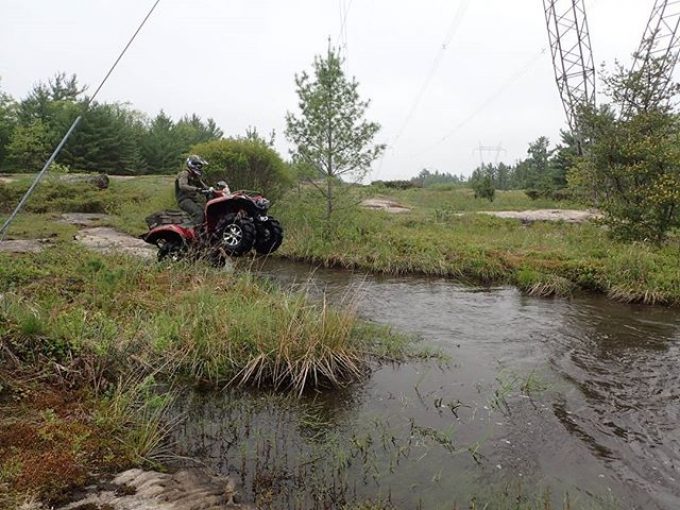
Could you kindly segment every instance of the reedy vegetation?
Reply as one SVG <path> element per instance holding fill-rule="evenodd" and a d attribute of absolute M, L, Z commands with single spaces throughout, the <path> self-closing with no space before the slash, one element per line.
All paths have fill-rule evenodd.
<path fill-rule="evenodd" d="M 606 229 L 595 223 L 576 224 L 539 222 L 526 225 L 516 220 L 505 220 L 481 214 L 461 214 L 482 209 L 506 210 L 529 209 L 534 204 L 520 191 L 498 192 L 493 203 L 476 201 L 469 189 L 445 190 L 414 189 L 402 191 L 390 190 L 388 197 L 413 208 L 409 214 L 396 215 L 353 207 L 346 210 L 336 223 L 335 233 L 324 241 L 316 221 L 321 211 L 311 192 L 298 192 L 294 199 L 283 201 L 275 210 L 287 228 L 287 238 L 281 250 L 284 256 L 326 265 L 395 274 L 412 273 L 451 277 L 477 283 L 507 283 L 516 285 L 528 292 L 544 296 L 569 295 L 578 290 L 596 291 L 619 301 L 674 305 L 680 305 L 680 247 L 676 238 L 659 247 L 640 242 L 621 242 L 610 238 Z M 343 191 L 358 198 L 386 190 L 347 188 Z M 543 207 L 557 204 L 544 200 L 539 204 Z"/>
<path fill-rule="evenodd" d="M 343 310 L 332 310 L 324 303 L 315 305 L 306 296 L 277 290 L 247 274 L 232 276 L 201 264 L 176 267 L 141 262 L 121 256 L 109 257 L 88 253 L 68 244 L 60 244 L 38 255 L 25 255 L 20 258 L 0 257 L 0 288 L 4 294 L 1 307 L 3 345 L 14 353 L 59 347 L 57 360 L 94 355 L 103 363 L 101 371 L 115 375 L 126 373 L 133 366 L 144 373 L 186 378 L 190 383 L 271 385 L 300 392 L 309 386 L 338 385 L 361 376 L 366 366 L 366 356 L 374 352 L 382 356 L 401 356 L 404 352 L 387 329 L 361 322 L 350 304 Z"/>

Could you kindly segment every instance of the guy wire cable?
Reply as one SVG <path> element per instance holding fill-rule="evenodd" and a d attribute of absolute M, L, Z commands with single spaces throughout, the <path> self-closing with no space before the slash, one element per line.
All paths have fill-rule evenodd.
<path fill-rule="evenodd" d="M 137 36 L 160 2 L 162 0 L 156 0 L 113 64 L 110 68 L 92 96 L 86 100 L 81 113 L 75 119 L 66 133 L 52 153 L 41 170 L 37 175 L 29 188 L 23 196 L 19 203 L 0 229 L 0 242 L 3 241 L 7 231 L 12 222 L 25 204 L 46 172 L 54 161 L 67 141 L 82 119 L 83 115 L 94 100 Z"/>

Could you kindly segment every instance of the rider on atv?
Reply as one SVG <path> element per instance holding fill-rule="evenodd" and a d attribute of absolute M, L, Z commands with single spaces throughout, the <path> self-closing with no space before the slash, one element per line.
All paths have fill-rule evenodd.
<path fill-rule="evenodd" d="M 203 193 L 209 188 L 202 180 L 203 169 L 208 163 L 204 159 L 197 155 L 190 155 L 186 161 L 186 168 L 181 171 L 177 176 L 175 182 L 175 193 L 176 199 L 180 208 L 189 214 L 192 222 L 195 226 L 202 226 L 205 219 L 205 215 L 204 210 L 206 201 Z"/>

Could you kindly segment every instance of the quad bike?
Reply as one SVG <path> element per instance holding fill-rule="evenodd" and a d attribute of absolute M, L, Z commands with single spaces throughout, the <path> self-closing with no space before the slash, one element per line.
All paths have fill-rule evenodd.
<path fill-rule="evenodd" d="M 158 259 L 178 260 L 187 257 L 206 257 L 218 265 L 224 263 L 227 256 L 238 256 L 246 254 L 254 248 L 258 254 L 269 254 L 277 250 L 283 241 L 283 229 L 277 220 L 267 215 L 270 202 L 258 193 L 244 190 L 231 193 L 225 183 L 219 182 L 216 189 L 210 188 L 201 191 L 206 196 L 205 217 L 204 225 L 190 226 L 188 217 L 182 211 L 165 211 L 154 214 L 146 218 L 150 231 L 140 237 L 146 242 L 158 246 Z"/>

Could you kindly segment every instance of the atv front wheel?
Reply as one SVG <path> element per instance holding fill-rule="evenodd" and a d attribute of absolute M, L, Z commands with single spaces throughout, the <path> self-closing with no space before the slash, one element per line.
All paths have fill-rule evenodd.
<path fill-rule="evenodd" d="M 185 253 L 185 249 L 183 245 L 178 243 L 168 241 L 159 246 L 157 255 L 158 261 L 165 261 L 176 262 L 180 260 L 184 257 Z"/>
<path fill-rule="evenodd" d="M 255 249 L 258 254 L 267 255 L 277 250 L 280 246 L 283 240 L 283 229 L 278 221 L 272 218 L 267 221 L 256 224 L 257 237 L 255 241 Z"/>
<path fill-rule="evenodd" d="M 220 220 L 216 227 L 218 249 L 227 255 L 234 256 L 239 256 L 248 252 L 252 249 L 255 239 L 256 234 L 255 227 L 251 219 L 243 218 L 239 218 L 234 214 L 229 214 Z"/>

